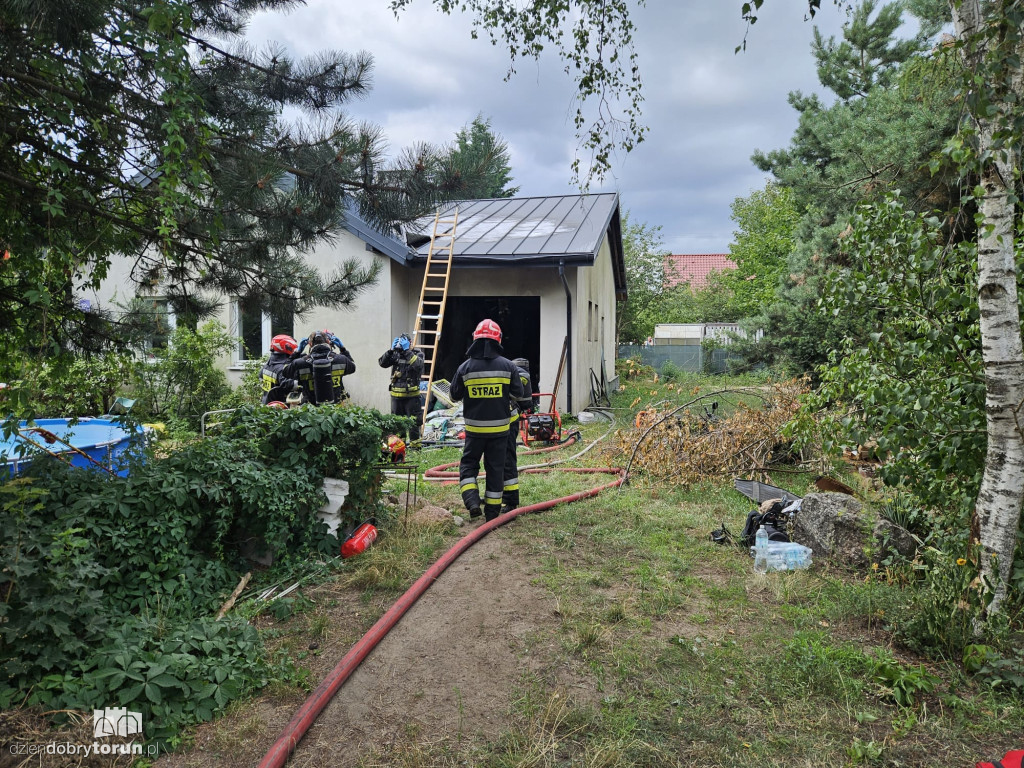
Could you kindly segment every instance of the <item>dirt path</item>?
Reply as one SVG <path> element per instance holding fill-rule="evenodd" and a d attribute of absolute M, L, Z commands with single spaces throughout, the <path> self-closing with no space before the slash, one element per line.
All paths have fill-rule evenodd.
<path fill-rule="evenodd" d="M 530 582 L 537 572 L 537 563 L 527 560 L 511 529 L 524 523 L 516 520 L 480 540 L 445 571 L 348 679 L 299 744 L 287 767 L 331 765 L 343 768 L 385 759 L 388 752 L 416 750 L 423 744 L 483 742 L 507 730 L 509 706 L 519 685 L 533 672 L 551 682 L 572 687 L 581 698 L 586 698 L 587 682 L 574 678 L 571 670 L 550 665 L 554 650 L 542 646 L 556 636 L 560 620 L 556 600 L 541 586 Z M 194 766 L 255 766 L 302 703 L 294 701 L 260 704 L 239 727 L 242 737 L 230 744 L 219 743 L 212 729 L 200 728 L 194 748 L 160 759 L 157 768 L 190 768 Z M 331 653 L 327 670 L 350 649 L 339 645 Z"/>
<path fill-rule="evenodd" d="M 558 623 L 553 600 L 541 587 L 531 584 L 529 569 L 510 549 L 507 532 L 499 528 L 460 557 L 416 603 L 359 667 L 314 724 L 292 758 L 293 766 L 316 765 L 349 766 L 372 751 L 401 747 L 411 738 L 431 743 L 473 735 L 487 739 L 495 737 L 506 728 L 510 694 L 531 664 L 529 649 L 536 629 Z"/>

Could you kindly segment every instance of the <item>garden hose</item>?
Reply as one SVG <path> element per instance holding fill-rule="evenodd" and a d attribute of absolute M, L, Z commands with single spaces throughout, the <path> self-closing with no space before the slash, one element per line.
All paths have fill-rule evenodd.
<path fill-rule="evenodd" d="M 622 469 L 617 467 L 566 468 L 561 471 L 589 474 L 603 473 L 617 476 L 615 480 L 580 492 L 511 510 L 481 525 L 461 539 L 432 565 L 391 607 L 349 651 L 306 700 L 291 719 L 281 735 L 259 763 L 258 768 L 281 768 L 321 712 L 360 664 L 417 600 L 457 558 L 490 532 L 521 515 L 546 510 L 560 504 L 572 502 L 595 496 L 603 491 L 619 486 L 623 481 Z M 576 455 L 581 455 L 598 443 L 603 436 Z"/>

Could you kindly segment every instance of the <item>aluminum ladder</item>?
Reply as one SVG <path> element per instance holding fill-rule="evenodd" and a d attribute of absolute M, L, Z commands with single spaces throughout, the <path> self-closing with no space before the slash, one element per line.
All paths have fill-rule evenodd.
<path fill-rule="evenodd" d="M 450 214 L 446 213 L 443 219 L 440 208 L 436 213 L 416 315 L 412 346 L 422 351 L 424 365 L 421 381 L 426 381 L 426 399 L 423 411 L 424 422 L 429 411 L 433 397 L 432 386 L 434 382 L 435 362 L 437 358 L 443 327 L 444 311 L 449 285 L 459 209 L 455 207 Z"/>

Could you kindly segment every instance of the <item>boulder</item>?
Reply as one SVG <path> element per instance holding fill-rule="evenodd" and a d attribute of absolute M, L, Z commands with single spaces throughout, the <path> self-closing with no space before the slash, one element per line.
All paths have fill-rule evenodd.
<path fill-rule="evenodd" d="M 451 524 L 455 522 L 455 518 L 451 512 L 444 508 L 424 503 L 417 509 L 410 514 L 413 521 L 422 524 Z"/>
<path fill-rule="evenodd" d="M 411 511 L 423 508 L 426 502 L 422 497 L 404 492 L 400 492 L 396 498 L 395 504 L 401 512 L 407 508 Z"/>
<path fill-rule="evenodd" d="M 865 550 L 870 544 L 871 524 L 864 512 L 861 503 L 853 497 L 842 493 L 812 493 L 803 498 L 800 511 L 794 518 L 794 540 L 811 548 L 815 557 L 828 558 L 841 564 L 859 568 L 868 566 L 868 556 Z"/>
<path fill-rule="evenodd" d="M 895 554 L 897 554 L 907 559 L 913 559 L 917 553 L 919 542 L 904 528 L 883 518 L 879 518 L 875 523 L 872 536 L 875 543 L 872 561 L 879 562 Z"/>

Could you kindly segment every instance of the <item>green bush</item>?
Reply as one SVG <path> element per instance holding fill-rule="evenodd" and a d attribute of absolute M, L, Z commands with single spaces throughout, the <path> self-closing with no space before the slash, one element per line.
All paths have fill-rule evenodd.
<path fill-rule="evenodd" d="M 134 368 L 132 391 L 137 401 L 135 407 L 140 417 L 165 420 L 174 417 L 186 420 L 197 430 L 200 418 L 204 412 L 215 409 L 231 390 L 224 372 L 217 367 L 217 359 L 235 347 L 237 339 L 226 332 L 217 322 L 207 322 L 195 331 L 183 326 L 175 329 L 165 349 L 153 350 L 154 359 L 150 361 L 138 361 Z"/>
<path fill-rule="evenodd" d="M 959 658 L 966 646 L 973 642 L 975 621 L 986 606 L 986 598 L 980 587 L 976 565 L 965 558 L 957 557 L 934 547 L 926 547 L 920 555 L 919 571 L 922 575 L 921 581 L 911 587 L 909 604 L 899 617 L 894 617 L 894 629 L 898 638 L 916 651 L 947 658 Z"/>
<path fill-rule="evenodd" d="M 108 352 L 86 356 L 63 354 L 41 359 L 24 359 L 13 369 L 7 370 L 6 377 L 11 389 L 5 392 L 5 404 L 9 412 L 14 412 L 21 418 L 43 418 L 96 416 L 110 412 L 116 398 L 123 393 L 131 377 L 133 355 L 121 352 Z"/>
<path fill-rule="evenodd" d="M 218 436 L 195 442 L 167 457 L 133 465 L 127 478 L 68 466 L 58 461 L 34 460 L 26 477 L 0 482 L 0 501 L 7 522 L 0 546 L 0 709 L 24 702 L 51 710 L 98 708 L 116 703 L 153 718 L 146 735 L 168 740 L 182 724 L 209 719 L 233 699 L 265 683 L 270 676 L 291 674 L 288 667 L 269 668 L 254 629 L 241 620 L 214 622 L 210 618 L 241 576 L 245 541 L 258 538 L 276 558 L 298 557 L 325 550 L 337 554 L 338 543 L 314 513 L 325 500 L 321 485 L 327 473 L 348 478 L 351 489 L 346 515 L 353 521 L 373 514 L 381 480 L 379 466 L 381 438 L 394 427 L 395 417 L 349 406 L 289 410 L 239 409 Z"/>

